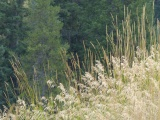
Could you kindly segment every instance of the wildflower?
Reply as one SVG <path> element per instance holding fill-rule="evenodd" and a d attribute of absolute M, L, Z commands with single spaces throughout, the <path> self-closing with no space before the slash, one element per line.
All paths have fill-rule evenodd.
<path fill-rule="evenodd" d="M 19 98 L 18 97 L 17 104 L 20 106 L 26 107 L 25 101 Z"/>
<path fill-rule="evenodd" d="M 43 104 L 47 104 L 48 102 L 48 98 L 47 100 L 45 96 L 42 96 L 41 100 Z"/>
<path fill-rule="evenodd" d="M 47 82 L 48 87 L 51 88 L 55 88 L 56 86 L 53 81 L 49 80 Z"/>
<path fill-rule="evenodd" d="M 51 86 L 53 82 L 50 80 L 49 81 L 48 79 L 47 84 L 49 87 Z"/>

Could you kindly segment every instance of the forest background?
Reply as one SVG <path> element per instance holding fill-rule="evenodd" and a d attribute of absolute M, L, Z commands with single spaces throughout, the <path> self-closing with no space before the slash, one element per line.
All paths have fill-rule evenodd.
<path fill-rule="evenodd" d="M 78 72 L 72 65 L 73 59 L 77 59 L 82 67 L 86 57 L 84 55 L 86 49 L 90 49 L 93 53 L 98 54 L 101 58 L 101 52 L 97 53 L 99 46 L 103 46 L 104 49 L 108 55 L 114 53 L 113 49 L 113 45 L 110 41 L 106 41 L 107 34 L 112 34 L 116 26 L 122 28 L 122 24 L 121 24 L 124 19 L 125 12 L 131 13 L 131 22 L 135 23 L 137 16 L 141 16 L 142 12 L 142 7 L 146 4 L 146 17 L 147 15 L 146 26 L 150 23 L 156 24 L 157 19 L 160 19 L 160 0 L 113 0 L 44 0 L 0 0 L 0 105 L 2 108 L 2 105 L 14 102 L 17 98 L 12 93 L 14 88 L 16 94 L 23 97 L 23 93 L 19 94 L 19 91 L 17 87 L 17 78 L 15 75 L 13 67 L 11 62 L 18 59 L 21 63 L 22 67 L 24 70 L 29 80 L 31 85 L 33 84 L 33 79 L 38 83 L 41 89 L 41 96 L 46 95 L 46 80 L 53 79 L 57 85 L 61 83 L 68 85 L 66 79 L 65 73 L 67 70 L 65 63 L 66 61 L 68 63 L 70 70 L 71 68 L 74 72 Z M 146 48 L 149 49 L 150 41 L 146 38 Z M 113 37 L 115 44 L 117 41 L 117 39 L 113 33 Z M 155 16 L 153 21 L 152 16 Z"/>

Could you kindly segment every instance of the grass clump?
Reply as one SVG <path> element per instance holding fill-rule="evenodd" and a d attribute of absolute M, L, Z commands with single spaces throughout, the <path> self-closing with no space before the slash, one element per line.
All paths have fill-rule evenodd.
<path fill-rule="evenodd" d="M 34 104 L 26 105 L 24 100 L 19 99 L 12 110 L 6 110 L 7 114 L 2 113 L 1 120 L 8 116 L 17 119 L 28 119 L 32 120 L 45 119 L 43 120 L 55 119 L 59 120 L 60 119 L 64 120 L 73 119 L 81 120 L 86 119 L 91 120 L 89 119 L 98 120 L 96 119 L 124 120 L 128 119 L 135 120 L 151 120 L 159 118 L 160 106 L 159 107 L 160 101 L 160 67 L 160 52 L 156 50 L 153 45 L 151 50 L 151 54 L 145 59 L 140 61 L 135 57 L 131 68 L 127 60 L 124 56 L 122 63 L 117 57 L 112 57 L 112 59 L 114 78 L 112 75 L 108 76 L 104 69 L 103 65 L 97 60 L 95 66 L 92 66 L 93 72 L 86 72 L 84 76 L 82 76 L 82 83 L 76 83 L 76 86 L 71 86 L 66 90 L 61 82 L 58 87 L 62 91 L 54 99 L 51 95 L 48 99 L 43 96 L 39 102 L 35 106 Z"/>
<path fill-rule="evenodd" d="M 150 120 L 159 118 L 159 94 L 159 77 L 160 65 L 159 63 L 160 57 L 155 59 L 155 54 L 151 54 L 147 59 L 142 61 L 138 61 L 136 57 L 131 68 L 129 64 L 125 58 L 121 64 L 118 58 L 112 57 L 113 61 L 114 71 L 115 77 L 110 76 L 108 77 L 104 71 L 102 64 L 97 60 L 96 65 L 91 68 L 94 70 L 94 74 L 87 72 L 85 74 L 82 78 L 84 84 L 78 84 L 81 90 L 77 90 L 71 86 L 68 92 L 64 92 L 62 89 L 62 93 L 55 98 L 63 103 L 63 108 L 56 115 L 57 119 L 61 118 L 66 120 L 75 118 L 80 119 L 95 119 L 93 120 L 101 119 L 108 119 L 115 120 L 119 119 L 123 120 L 130 119 L 137 120 L 135 119 L 144 120 Z M 159 57 L 160 52 L 156 51 Z M 120 64 L 122 65 L 120 69 Z M 93 75 L 97 74 L 97 76 Z"/>

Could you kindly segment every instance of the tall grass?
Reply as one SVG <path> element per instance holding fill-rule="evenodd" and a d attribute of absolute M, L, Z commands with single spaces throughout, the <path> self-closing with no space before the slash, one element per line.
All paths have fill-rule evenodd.
<path fill-rule="evenodd" d="M 106 31 L 107 49 L 103 47 L 101 49 L 97 48 L 92 44 L 94 51 L 84 48 L 85 50 L 84 60 L 81 66 L 77 56 L 73 56 L 72 63 L 72 70 L 66 62 L 67 69 L 65 72 L 69 85 L 66 89 L 63 84 L 59 84 L 58 88 L 55 88 L 55 82 L 52 80 L 48 80 L 46 84 L 48 85 L 48 94 L 40 98 L 35 84 L 31 87 L 25 74 L 19 63 L 20 62 L 12 63 L 19 85 L 19 92 L 22 93 L 19 97 L 16 103 L 9 108 L 4 107 L 4 111 L 0 113 L 0 119 L 12 118 L 14 120 L 28 119 L 31 120 L 54 120 L 52 119 L 63 120 L 73 119 L 82 120 L 118 120 L 125 120 L 129 119 L 134 120 L 157 120 L 160 116 L 160 48 L 159 44 L 160 40 L 159 27 L 159 20 L 156 27 L 151 23 L 147 23 L 147 19 L 145 15 L 145 8 L 144 6 L 142 16 L 137 17 L 137 21 L 131 21 L 128 10 L 125 10 L 125 18 L 122 22 L 122 25 L 119 29 L 117 23 L 113 20 L 115 31 L 109 35 Z M 54 97 L 53 93 L 55 89 L 59 89 L 60 92 Z M 112 50 L 108 49 L 112 47 Z"/>

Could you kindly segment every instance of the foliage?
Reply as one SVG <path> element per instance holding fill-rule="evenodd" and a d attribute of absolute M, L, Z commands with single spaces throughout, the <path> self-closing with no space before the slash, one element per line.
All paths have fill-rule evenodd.
<path fill-rule="evenodd" d="M 82 61 L 84 56 L 82 55 L 84 54 L 83 43 L 85 43 L 85 47 L 90 49 L 93 48 L 91 44 L 92 43 L 96 46 L 97 50 L 99 48 L 99 44 L 106 50 L 106 49 L 110 50 L 108 54 L 107 52 L 108 56 L 110 52 L 113 52 L 112 46 L 110 42 L 106 44 L 106 33 L 108 34 L 115 33 L 116 29 L 115 26 L 119 28 L 121 27 L 122 29 L 122 22 L 126 16 L 125 15 L 124 13 L 132 13 L 131 16 L 132 23 L 138 24 L 138 20 L 137 19 L 139 15 L 139 18 L 142 14 L 142 8 L 145 4 L 146 2 L 146 16 L 148 20 L 146 20 L 146 23 L 149 24 L 153 22 L 152 17 L 153 13 L 151 13 L 153 8 L 153 1 L 151 0 L 145 1 L 147 0 L 140 0 L 142 1 L 136 0 L 133 1 L 129 0 L 106 0 L 108 1 L 103 0 L 95 1 L 97 0 L 92 0 L 92 3 L 88 0 L 81 0 L 75 1 L 65 0 L 67 1 L 61 0 L 55 0 L 55 4 L 57 4 L 61 6 L 61 10 L 60 15 L 61 20 L 64 24 L 62 31 L 63 40 L 68 41 L 68 42 L 70 46 L 69 52 L 72 52 L 74 55 L 78 54 L 80 61 Z M 114 34 L 114 43 L 118 42 L 117 41 L 116 34 Z M 106 48 L 107 44 L 109 48 Z M 100 42 L 98 43 L 97 44 L 97 40 Z M 107 27 L 107 32 L 106 29 L 106 25 Z M 147 47 L 149 43 L 150 44 L 148 41 Z M 124 7 L 125 4 L 125 9 Z M 128 6 L 128 11 L 127 9 Z"/>
<path fill-rule="evenodd" d="M 26 95 L 22 96 L 18 99 L 16 104 L 12 106 L 8 109 L 5 106 L 5 111 L 1 115 L 2 119 L 9 117 L 16 119 L 65 119 L 63 120 L 72 119 L 115 119 L 121 119 L 119 120 L 130 119 L 136 120 L 138 119 L 142 120 L 151 119 L 158 119 L 160 115 L 159 96 L 160 83 L 159 79 L 160 79 L 159 73 L 160 69 L 160 55 L 159 34 L 157 30 L 159 22 L 156 27 L 151 24 L 150 27 L 150 36 L 152 43 L 150 46 L 150 50 L 146 50 L 146 33 L 145 14 L 145 10 L 143 7 L 143 13 L 137 28 L 133 24 L 130 18 L 130 16 L 128 13 L 122 24 L 123 26 L 123 31 L 117 28 L 115 32 L 119 40 L 117 44 L 113 43 L 113 34 L 107 34 L 107 40 L 111 41 L 113 48 L 113 54 L 109 57 L 106 53 L 102 46 L 103 56 L 103 60 L 95 54 L 86 49 L 85 50 L 88 56 L 88 61 L 85 63 L 84 61 L 85 71 L 84 75 L 81 71 L 81 68 L 79 64 L 79 61 L 73 60 L 73 66 L 78 69 L 80 76 L 81 74 L 80 80 L 77 79 L 76 74 L 71 69 L 67 68 L 66 78 L 70 78 L 69 85 L 66 89 L 61 82 L 57 88 L 61 91 L 54 97 L 55 84 L 53 80 L 48 80 L 46 84 L 48 85 L 48 94 L 41 97 L 41 99 L 34 97 L 42 91 L 36 91 L 36 86 L 30 87 L 23 71 L 19 70 L 19 67 L 13 67 L 19 79 L 19 85 Z M 33 99 L 30 102 L 26 101 L 26 97 Z M 137 34 L 136 30 L 139 31 L 137 40 Z M 107 66 L 108 72 L 106 69 Z"/>
<path fill-rule="evenodd" d="M 134 63 L 132 67 L 130 67 L 127 59 L 123 56 L 123 62 L 121 62 L 119 58 L 113 57 L 112 59 L 114 70 L 113 68 L 114 78 L 112 75 L 108 76 L 107 75 L 102 64 L 98 61 L 96 61 L 96 65 L 92 67 L 93 73 L 87 72 L 82 77 L 82 83 L 77 83 L 75 87 L 70 86 L 68 90 L 60 83 L 59 88 L 62 91 L 54 99 L 51 95 L 50 98 L 42 97 L 38 104 L 32 104 L 27 107 L 26 103 L 22 99 L 18 99 L 16 104 L 13 109 L 11 109 L 9 113 L 5 112 L 1 115 L 1 119 L 2 118 L 10 117 L 14 119 L 45 119 L 43 120 L 54 119 L 58 120 L 61 119 L 65 120 L 72 119 L 84 119 L 88 120 L 93 119 L 93 120 L 102 119 L 117 119 L 121 120 L 128 119 L 138 120 L 154 119 L 158 119 L 160 114 L 159 101 L 159 95 L 160 83 L 159 79 L 160 63 L 160 54 L 153 45 L 151 49 L 151 54 L 143 60 L 138 60 L 141 55 L 143 55 L 141 50 L 137 51 L 138 57 L 134 58 Z M 48 85 L 51 87 L 52 82 L 48 81 Z M 79 89 L 76 88 L 79 86 Z"/>
<path fill-rule="evenodd" d="M 7 100 L 1 99 L 0 104 L 9 103 L 10 109 L 4 107 L 4 112 L 0 112 L 0 119 L 4 119 L 9 117 L 15 119 L 105 119 L 158 119 L 159 117 L 159 63 L 160 59 L 159 46 L 159 24 L 158 20 L 156 26 L 153 25 L 153 16 L 158 19 L 159 0 L 155 0 L 155 16 L 152 10 L 154 6 L 152 0 L 130 1 L 132 0 L 98 0 L 100 1 L 78 0 L 74 1 L 68 0 L 5 0 L 1 0 L 0 5 L 0 95 L 0 99 L 5 96 Z M 68 64 L 66 63 L 67 57 L 65 52 L 68 47 L 65 43 L 67 41 L 70 46 L 69 52 L 73 52 L 72 58 Z M 13 101 L 13 95 L 17 98 L 17 103 L 11 105 L 9 101 Z M 16 56 L 18 60 L 12 62 L 12 68 L 9 60 L 13 59 L 12 55 Z M 29 25 L 30 30 L 26 36 L 26 29 Z M 11 77 L 13 84 L 7 84 Z M 17 94 L 12 89 L 12 85 L 15 87 Z M 19 62 L 22 59 L 22 67 Z M 28 14 L 25 9 L 29 10 Z M 66 80 L 68 85 L 66 88 Z"/>
<path fill-rule="evenodd" d="M 23 19 L 25 16 L 27 12 L 27 11 L 23 6 L 23 4 L 24 0 L 10 0 L 12 1 L 5 0 L 1 0 L 0 3 L 0 98 L 2 98 L 0 102 L 0 107 L 3 103 L 4 105 L 4 92 L 6 88 L 5 89 L 5 84 L 11 84 L 11 77 L 12 79 L 14 84 L 16 85 L 16 83 L 12 67 L 9 61 L 11 60 L 13 54 L 14 55 L 19 56 L 24 53 L 25 47 L 23 44 L 22 40 L 26 35 L 26 29 L 27 31 L 25 24 L 23 23 Z M 9 95 L 10 97 L 8 98 L 12 99 L 13 96 Z M 9 93 L 10 94 L 10 90 Z"/>
<path fill-rule="evenodd" d="M 156 22 L 158 18 L 159 21 L 160 17 L 160 12 L 159 14 L 160 6 L 160 0 L 155 0 L 155 10 L 154 8 L 155 12 L 154 10 L 155 14 L 155 20 Z"/>
<path fill-rule="evenodd" d="M 25 39 L 27 47 L 27 52 L 22 58 L 22 67 L 23 65 L 25 67 L 25 71 L 27 71 L 28 78 L 32 78 L 33 74 L 34 76 L 34 80 L 37 81 L 37 84 L 42 87 L 44 92 L 45 90 L 45 79 L 55 79 L 55 82 L 59 82 L 59 78 L 63 83 L 63 76 L 64 66 L 61 55 L 61 51 L 64 50 L 64 52 L 67 48 L 66 44 L 61 45 L 60 31 L 62 27 L 63 23 L 58 20 L 58 14 L 60 9 L 59 7 L 50 5 L 51 1 L 52 0 L 31 0 L 29 3 L 29 8 L 30 14 L 27 18 L 27 20 L 26 20 L 30 27 L 30 31 L 28 33 L 28 37 Z"/>
<path fill-rule="evenodd" d="M 108 27 L 110 33 L 113 30 L 110 21 L 112 21 L 111 13 L 115 15 L 118 14 L 119 18 L 123 18 L 123 6 L 120 2 L 116 0 L 112 1 L 106 1 L 102 0 L 98 1 L 94 0 L 91 3 L 89 0 L 73 1 L 65 1 L 56 0 L 55 3 L 60 5 L 62 10 L 61 9 L 60 16 L 61 20 L 64 24 L 62 31 L 63 40 L 68 41 L 68 42 L 70 46 L 69 52 L 73 52 L 74 54 L 78 53 L 80 60 L 82 60 L 84 51 L 83 46 L 83 42 L 85 43 L 86 47 L 87 47 L 91 46 L 90 42 L 92 42 L 97 45 L 96 39 L 99 40 L 102 45 L 105 45 L 106 43 L 105 39 L 106 35 L 106 24 Z M 115 5 L 116 10 L 112 9 Z"/>

